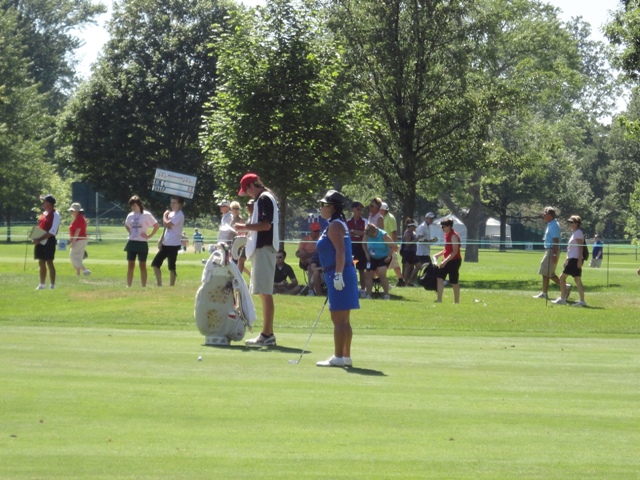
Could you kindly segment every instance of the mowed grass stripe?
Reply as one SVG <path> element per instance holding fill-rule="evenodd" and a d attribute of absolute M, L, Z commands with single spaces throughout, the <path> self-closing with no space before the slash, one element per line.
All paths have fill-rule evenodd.
<path fill-rule="evenodd" d="M 205 348 L 188 332 L 24 327 L 3 327 L 1 339 L 3 436 L 0 440 L 1 478 L 166 478 L 259 477 L 272 478 L 514 478 L 634 478 L 640 466 L 635 451 L 640 442 L 637 415 L 638 339 L 471 337 L 394 337 L 392 341 L 380 335 L 359 335 L 354 345 L 354 370 L 316 368 L 314 363 L 331 353 L 332 337 L 322 332 L 315 335 L 300 365 L 288 364 L 307 336 L 283 333 L 280 349 Z"/>

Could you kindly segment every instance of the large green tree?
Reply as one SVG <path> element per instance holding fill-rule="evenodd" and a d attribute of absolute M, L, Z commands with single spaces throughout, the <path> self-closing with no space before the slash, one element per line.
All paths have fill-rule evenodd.
<path fill-rule="evenodd" d="M 346 57 L 353 71 L 354 87 L 365 96 L 375 125 L 368 138 L 375 149 L 369 167 L 382 177 L 388 194 L 396 198 L 402 210 L 402 218 L 414 215 L 417 190 L 424 189 L 434 197 L 440 190 L 427 181 L 470 168 L 478 162 L 477 152 L 482 149 L 487 115 L 492 102 L 479 87 L 480 77 L 474 64 L 483 36 L 482 14 L 478 9 L 479 1 L 425 0 L 416 1 L 398 0 L 375 2 L 364 0 L 334 0 L 329 2 L 333 17 L 332 25 L 338 37 L 346 46 Z"/>
<path fill-rule="evenodd" d="M 443 195 L 443 200 L 456 212 L 466 211 L 463 215 L 470 233 L 469 237 L 475 239 L 480 226 L 481 209 L 501 218 L 503 242 L 508 213 L 519 212 L 523 204 L 551 203 L 582 213 L 589 210 L 592 194 L 580 175 L 583 171 L 572 164 L 572 160 L 580 160 L 584 119 L 593 124 L 598 116 L 610 111 L 616 86 L 614 78 L 606 68 L 604 44 L 589 40 L 589 26 L 578 20 L 565 24 L 558 19 L 557 10 L 548 5 L 528 0 L 486 0 L 485 5 L 487 32 L 477 63 L 485 78 L 482 87 L 487 90 L 486 96 L 497 101 L 487 120 L 485 160 L 479 176 L 477 171 L 455 177 L 453 189 L 457 183 L 457 198 L 469 203 L 460 205 L 452 195 Z M 466 260 L 475 259 L 474 251 L 477 247 L 471 245 L 466 252 Z"/>
<path fill-rule="evenodd" d="M 205 161 L 199 143 L 199 136 L 206 103 L 212 97 L 216 87 L 217 56 L 209 54 L 214 24 L 223 25 L 233 4 L 215 0 L 131 0 L 115 5 L 112 19 L 108 27 L 110 38 L 89 81 L 81 87 L 69 104 L 60 121 L 60 143 L 70 145 L 64 152 L 64 162 L 109 199 L 124 202 L 133 194 L 138 194 L 147 200 L 154 210 L 160 211 L 166 207 L 166 196 L 150 192 L 156 167 L 196 176 L 198 180 L 194 202 L 189 206 L 192 215 L 212 209 L 211 195 L 215 184 L 213 173 Z"/>
<path fill-rule="evenodd" d="M 82 40 L 75 35 L 73 31 L 94 22 L 97 15 L 106 12 L 106 7 L 101 3 L 94 3 L 90 0 L 3 0 L 0 4 L 0 12 L 16 11 L 19 32 L 25 48 L 23 53 L 29 60 L 28 73 L 37 82 L 40 93 L 49 93 L 47 105 L 51 114 L 55 114 L 61 110 L 77 84 L 75 65 L 73 54 L 82 44 Z"/>
<path fill-rule="evenodd" d="M 203 137 L 203 143 L 220 180 L 222 195 L 236 192 L 240 176 L 249 169 L 258 173 L 265 184 L 278 194 L 283 221 L 287 215 L 287 203 L 293 199 L 309 200 L 322 189 L 330 188 L 355 172 L 364 155 L 363 145 L 360 141 L 363 116 L 360 103 L 349 91 L 349 86 L 344 77 L 344 65 L 340 48 L 325 28 L 322 11 L 314 10 L 310 3 L 272 0 L 264 7 L 248 12 L 237 12 L 232 21 L 234 27 L 229 34 L 221 36 L 214 48 L 219 58 L 220 85 L 212 102 L 212 111 L 207 120 L 207 129 Z M 284 238 L 284 221 L 280 224 L 281 238 Z"/>
<path fill-rule="evenodd" d="M 46 109 L 46 97 L 38 92 L 38 85 L 30 78 L 28 70 L 29 63 L 24 54 L 24 49 L 16 12 L 6 11 L 0 16 L 0 212 L 9 226 L 14 218 L 24 218 L 37 203 L 39 195 L 49 189 L 57 180 L 57 176 L 53 168 L 44 161 L 46 153 L 45 146 L 52 132 L 52 120 Z"/>

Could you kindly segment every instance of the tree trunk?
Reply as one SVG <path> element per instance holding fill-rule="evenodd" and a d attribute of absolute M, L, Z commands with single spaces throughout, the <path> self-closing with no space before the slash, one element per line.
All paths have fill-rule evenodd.
<path fill-rule="evenodd" d="M 506 231 L 507 213 L 506 208 L 500 210 L 500 246 L 499 251 L 504 252 L 507 250 L 506 245 Z"/>
<path fill-rule="evenodd" d="M 11 216 L 10 209 L 6 209 L 8 210 L 5 213 L 6 222 L 7 230 L 7 240 L 6 238 L 7 243 L 11 243 Z"/>
<path fill-rule="evenodd" d="M 286 197 L 281 197 L 280 201 L 279 212 L 278 211 L 279 217 L 279 223 L 278 227 L 279 237 L 279 248 L 284 250 L 285 246 L 285 237 L 286 231 L 285 233 L 286 218 L 288 202 Z"/>
<path fill-rule="evenodd" d="M 444 202 L 454 215 L 455 215 L 467 226 L 467 242 L 464 259 L 465 262 L 477 263 L 479 260 L 479 236 L 483 213 L 484 208 L 480 200 L 480 188 L 479 181 L 482 176 L 482 172 L 478 172 L 473 175 L 467 190 L 472 199 L 468 212 L 464 213 L 455 203 L 449 193 L 442 193 L 439 198 Z"/>

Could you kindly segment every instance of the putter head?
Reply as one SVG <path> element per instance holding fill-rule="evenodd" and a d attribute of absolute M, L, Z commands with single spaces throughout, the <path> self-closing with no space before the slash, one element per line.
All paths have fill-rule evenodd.
<path fill-rule="evenodd" d="M 292 360 L 294 359 L 288 361 L 290 365 L 291 364 L 298 364 L 299 362 L 299 360 Z"/>

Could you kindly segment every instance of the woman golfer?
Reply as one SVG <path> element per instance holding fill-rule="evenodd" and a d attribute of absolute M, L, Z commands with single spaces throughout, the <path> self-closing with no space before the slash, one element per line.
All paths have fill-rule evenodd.
<path fill-rule="evenodd" d="M 325 361 L 316 362 L 318 367 L 352 367 L 351 351 L 352 329 L 350 323 L 350 310 L 359 309 L 358 286 L 357 272 L 353 263 L 351 240 L 343 211 L 344 207 L 344 198 L 342 194 L 334 190 L 329 190 L 320 202 L 321 207 L 320 214 L 322 218 L 329 221 L 329 225 L 322 234 L 317 244 L 320 261 L 328 291 L 329 308 L 334 326 L 334 355 Z"/>

